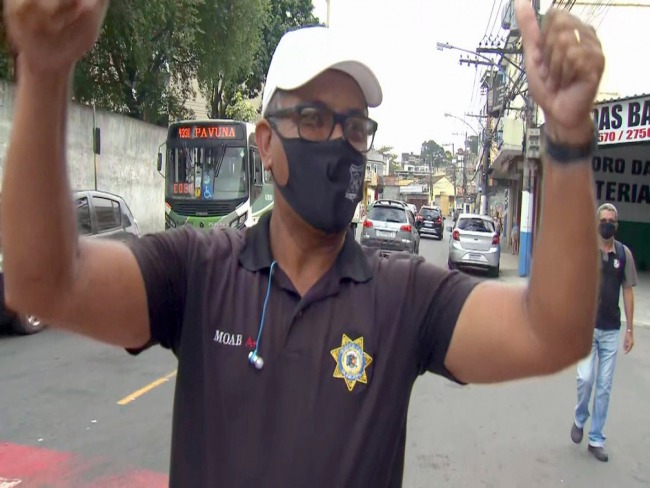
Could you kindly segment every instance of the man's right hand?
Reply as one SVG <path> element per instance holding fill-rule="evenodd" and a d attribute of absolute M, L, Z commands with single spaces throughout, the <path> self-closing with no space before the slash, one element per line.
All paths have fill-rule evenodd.
<path fill-rule="evenodd" d="M 4 0 L 4 18 L 11 42 L 19 57 L 21 65 L 35 73 L 68 73 L 74 65 L 96 42 L 110 0 Z"/>

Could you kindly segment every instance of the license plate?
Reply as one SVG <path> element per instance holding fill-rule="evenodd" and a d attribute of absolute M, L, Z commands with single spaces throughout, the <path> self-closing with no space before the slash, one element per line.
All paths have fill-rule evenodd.
<path fill-rule="evenodd" d="M 429 227 L 433 227 L 433 224 L 429 222 L 428 222 L 424 224 L 426 225 L 424 226 Z"/>
<path fill-rule="evenodd" d="M 395 233 L 386 231 L 382 231 L 378 230 L 376 231 L 377 237 L 386 238 L 393 238 L 395 237 Z"/>
<path fill-rule="evenodd" d="M 480 254 L 470 253 L 469 258 L 472 260 L 482 260 L 483 256 Z"/>

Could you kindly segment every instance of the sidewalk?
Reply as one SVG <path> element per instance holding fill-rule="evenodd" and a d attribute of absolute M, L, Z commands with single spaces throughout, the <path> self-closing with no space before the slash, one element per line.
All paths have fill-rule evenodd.
<path fill-rule="evenodd" d="M 639 326 L 650 327 L 650 273 L 646 272 L 638 272 L 638 285 L 634 288 L 635 296 L 634 325 Z M 501 256 L 499 281 L 512 284 L 527 284 L 528 278 L 519 276 L 518 267 L 518 256 L 512 255 L 510 251 L 503 249 Z M 625 315 L 621 296 L 620 305 L 623 322 L 625 324 Z"/>

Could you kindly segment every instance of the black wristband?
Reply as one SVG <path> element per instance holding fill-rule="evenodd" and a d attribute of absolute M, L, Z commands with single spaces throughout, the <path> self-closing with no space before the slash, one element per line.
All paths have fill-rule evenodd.
<path fill-rule="evenodd" d="M 591 157 L 596 150 L 599 142 L 598 132 L 594 129 L 593 139 L 588 144 L 581 146 L 569 146 L 554 143 L 548 136 L 544 128 L 543 147 L 544 153 L 553 161 L 562 164 L 569 164 L 588 161 L 590 162 Z"/>

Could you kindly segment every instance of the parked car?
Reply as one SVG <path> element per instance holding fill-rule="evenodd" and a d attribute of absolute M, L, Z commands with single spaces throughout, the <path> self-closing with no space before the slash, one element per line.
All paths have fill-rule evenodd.
<path fill-rule="evenodd" d="M 95 238 L 107 238 L 128 241 L 138 238 L 140 234 L 139 226 L 130 209 L 122 197 L 111 193 L 93 190 L 80 190 L 73 192 L 73 197 L 76 204 L 78 231 L 80 236 Z M 9 326 L 16 332 L 20 334 L 32 334 L 40 331 L 46 326 L 36 317 L 31 315 L 17 314 L 7 308 L 4 299 L 4 280 L 2 254 L 0 247 L 0 324 Z"/>
<path fill-rule="evenodd" d="M 420 237 L 416 227 L 415 216 L 407 206 L 402 202 L 394 200 L 380 200 L 373 203 L 364 222 L 361 237 L 361 244 L 370 247 L 379 249 L 382 255 L 387 255 L 394 252 L 402 252 L 418 254 L 419 250 Z"/>
<path fill-rule="evenodd" d="M 498 277 L 500 268 L 500 235 L 496 230 L 494 220 L 487 216 L 475 214 L 460 214 L 454 228 L 450 228 L 452 235 L 449 244 L 449 252 L 448 265 L 449 269 L 474 269 L 487 270 L 491 276 Z"/>
<path fill-rule="evenodd" d="M 444 235 L 444 221 L 440 207 L 430 206 L 422 206 L 416 217 L 417 221 L 421 222 L 421 225 L 419 229 L 420 235 L 432 235 L 437 236 L 438 240 L 442 240 Z"/>

